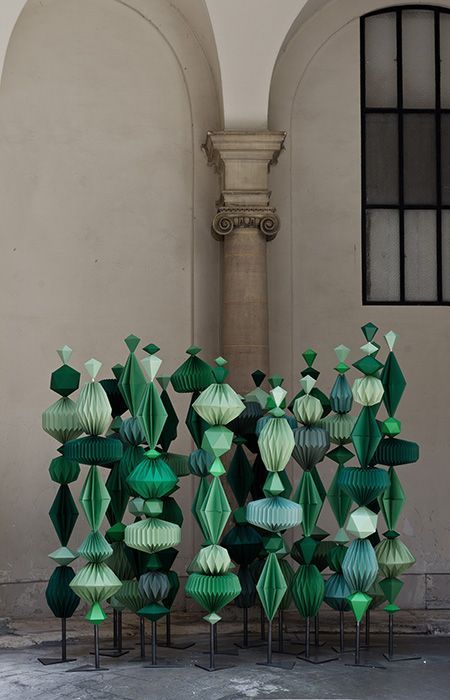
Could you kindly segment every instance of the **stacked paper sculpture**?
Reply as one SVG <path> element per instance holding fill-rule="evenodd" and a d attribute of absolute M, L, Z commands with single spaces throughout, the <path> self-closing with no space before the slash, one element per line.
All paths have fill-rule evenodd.
<path fill-rule="evenodd" d="M 70 491 L 69 484 L 77 480 L 81 469 L 76 461 L 60 456 L 52 460 L 49 469 L 51 480 L 59 484 L 59 488 L 50 510 L 49 515 L 61 545 L 48 556 L 58 565 L 49 580 L 46 590 L 46 600 L 53 614 L 62 620 L 62 652 L 61 659 L 40 659 L 45 665 L 67 661 L 66 644 L 66 619 L 72 617 L 81 599 L 70 589 L 70 584 L 75 575 L 70 565 L 78 556 L 67 547 L 78 516 L 78 511 Z M 50 388 L 62 397 L 43 412 L 42 419 L 42 426 L 45 431 L 63 445 L 68 441 L 77 437 L 83 432 L 76 411 L 76 404 L 68 397 L 79 388 L 80 373 L 68 365 L 72 352 L 71 348 L 65 346 L 56 351 L 64 364 L 51 374 Z"/>

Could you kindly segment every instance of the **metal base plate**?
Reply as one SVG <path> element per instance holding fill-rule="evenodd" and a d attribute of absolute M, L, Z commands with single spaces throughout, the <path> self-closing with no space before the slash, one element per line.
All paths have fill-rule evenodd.
<path fill-rule="evenodd" d="M 202 669 L 209 672 L 221 671 L 222 670 L 232 668 L 236 666 L 233 664 L 216 664 L 213 668 L 208 666 L 203 665 L 195 662 L 194 666 Z"/>
<path fill-rule="evenodd" d="M 304 656 L 304 652 L 296 656 L 298 659 L 303 661 L 317 665 L 334 661 L 336 661 L 340 658 L 337 656 L 326 656 L 318 654 L 310 654 L 309 657 Z"/>
<path fill-rule="evenodd" d="M 384 658 L 389 662 L 408 661 L 417 660 L 419 660 L 423 657 L 419 656 L 404 656 L 398 655 L 390 656 L 387 654 L 383 654 Z"/>
<path fill-rule="evenodd" d="M 158 646 L 161 647 L 171 649 L 180 650 L 184 650 L 190 648 L 196 644 L 195 642 L 189 642 L 187 643 L 183 643 L 175 644 L 171 643 L 168 645 L 165 643 L 158 643 Z"/>
<path fill-rule="evenodd" d="M 76 668 L 73 668 L 69 669 L 65 672 L 69 673 L 74 672 L 98 672 L 107 671 L 110 669 L 106 667 L 95 668 L 97 667 L 90 665 L 84 665 Z"/>
<path fill-rule="evenodd" d="M 146 664 L 142 667 L 145 668 L 157 669 L 160 668 L 179 668 L 183 667 L 183 665 L 163 659 L 162 660 L 158 660 L 156 664 Z"/>
<path fill-rule="evenodd" d="M 136 663 L 141 662 L 148 661 L 148 657 L 146 656 L 143 657 L 139 656 L 139 657 L 128 659 L 129 664 L 130 663 Z"/>
<path fill-rule="evenodd" d="M 38 658 L 38 661 L 45 666 L 50 665 L 73 662 L 77 660 L 76 658 L 69 658 L 65 659 L 59 658 Z"/>
<path fill-rule="evenodd" d="M 215 656 L 238 656 L 239 652 L 235 649 L 231 648 L 228 648 L 224 650 L 219 650 L 214 652 Z M 200 653 L 204 654 L 208 654 L 210 653 L 209 649 L 208 651 L 203 651 Z"/>
<path fill-rule="evenodd" d="M 366 662 L 365 662 L 357 664 L 355 663 L 346 663 L 345 666 L 356 668 L 360 668 L 359 667 L 363 668 L 382 669 L 386 670 L 386 666 L 374 663 Z"/>
<path fill-rule="evenodd" d="M 243 642 L 234 642 L 234 645 L 240 649 L 244 649 L 257 648 L 264 646 L 266 646 L 267 642 L 259 641 L 257 642 L 253 642 L 249 643 L 246 645 L 243 644 Z"/>
<path fill-rule="evenodd" d="M 281 661 L 279 662 L 257 662 L 256 665 L 259 665 L 268 667 L 272 667 L 286 670 L 290 670 L 295 666 L 295 662 Z"/>

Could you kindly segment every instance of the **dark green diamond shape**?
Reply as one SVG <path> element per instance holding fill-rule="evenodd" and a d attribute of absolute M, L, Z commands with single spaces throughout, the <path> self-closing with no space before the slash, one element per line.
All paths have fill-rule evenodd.
<path fill-rule="evenodd" d="M 52 373 L 50 385 L 51 390 L 60 395 L 66 397 L 78 389 L 80 378 L 80 373 L 76 370 L 68 365 L 63 365 Z"/>
<path fill-rule="evenodd" d="M 378 327 L 374 324 L 371 322 L 366 323 L 361 329 L 365 337 L 368 342 L 371 342 L 373 338 L 378 330 Z"/>
<path fill-rule="evenodd" d="M 130 334 L 124 341 L 128 348 L 131 353 L 134 353 L 141 339 L 136 336 L 132 334 Z"/>
<path fill-rule="evenodd" d="M 251 375 L 256 386 L 259 387 L 262 383 L 266 376 L 266 374 L 260 370 L 255 370 Z"/>
<path fill-rule="evenodd" d="M 156 344 L 152 343 L 150 343 L 143 348 L 144 351 L 149 354 L 152 355 L 156 354 L 160 349 Z"/>
<path fill-rule="evenodd" d="M 309 367 L 313 367 L 312 366 L 317 356 L 317 354 L 313 349 L 309 348 L 302 353 L 302 356 Z"/>
<path fill-rule="evenodd" d="M 373 375 L 377 373 L 383 366 L 376 358 L 371 355 L 362 358 L 353 364 L 354 367 L 366 375 Z"/>
<path fill-rule="evenodd" d="M 354 456 L 352 452 L 343 445 L 339 445 L 339 446 L 327 453 L 327 457 L 333 461 L 339 464 L 344 464 L 348 461 Z"/>

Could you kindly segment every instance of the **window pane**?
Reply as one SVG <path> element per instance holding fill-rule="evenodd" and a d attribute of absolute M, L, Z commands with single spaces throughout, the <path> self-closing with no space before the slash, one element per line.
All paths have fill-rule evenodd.
<path fill-rule="evenodd" d="M 367 295 L 368 301 L 400 301 L 400 273 L 399 250 L 399 216 L 397 211 L 379 209 L 367 211 L 366 216 Z"/>
<path fill-rule="evenodd" d="M 445 205 L 450 205 L 450 114 L 441 114 L 441 137 L 442 171 L 442 203 Z"/>
<path fill-rule="evenodd" d="M 440 30 L 441 34 L 440 39 L 441 77 L 441 106 L 444 108 L 450 108 L 450 14 L 443 12 L 440 15 Z"/>
<path fill-rule="evenodd" d="M 405 299 L 409 301 L 437 301 L 437 287 L 436 272 L 437 268 L 436 247 L 436 211 L 427 211 L 413 210 L 415 211 L 405 211 Z"/>
<path fill-rule="evenodd" d="M 394 114 L 366 114 L 366 198 L 368 204 L 398 204 L 398 116 Z"/>
<path fill-rule="evenodd" d="M 365 18 L 365 31 L 366 105 L 370 107 L 397 107 L 397 77 L 396 48 L 396 18 L 395 13 L 387 13 Z"/>
<path fill-rule="evenodd" d="M 442 212 L 442 282 L 443 300 L 449 302 L 450 300 L 450 211 L 444 209 Z"/>
<path fill-rule="evenodd" d="M 407 108 L 435 108 L 435 82 L 434 13 L 430 11 L 416 10 L 402 11 L 402 44 L 403 66 L 403 105 Z"/>
<path fill-rule="evenodd" d="M 433 114 L 404 114 L 404 198 L 406 204 L 436 204 L 436 177 L 435 118 Z"/>

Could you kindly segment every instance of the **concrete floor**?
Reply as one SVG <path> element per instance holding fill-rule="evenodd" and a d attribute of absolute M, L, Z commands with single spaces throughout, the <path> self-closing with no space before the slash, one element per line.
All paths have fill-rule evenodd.
<path fill-rule="evenodd" d="M 347 667 L 353 655 L 345 655 L 339 660 L 321 665 L 313 665 L 297 660 L 293 669 L 289 670 L 257 666 L 255 662 L 265 660 L 265 647 L 239 651 L 239 656 L 218 656 L 218 663 L 234 664 L 233 668 L 209 673 L 193 666 L 195 661 L 206 662 L 208 657 L 201 652 L 207 648 L 207 634 L 195 632 L 196 646 L 186 651 L 158 649 L 159 656 L 180 663 L 180 668 L 149 669 L 141 662 L 129 663 L 130 658 L 139 656 L 136 645 L 129 654 L 117 659 L 102 657 L 102 663 L 110 670 L 93 673 L 66 673 L 66 669 L 93 662 L 89 655 L 90 645 L 84 640 L 70 644 L 70 655 L 78 657 L 75 663 L 43 667 L 37 660 L 38 656 L 55 656 L 58 652 L 53 642 L 47 642 L 31 648 L 0 649 L 0 700 L 52 700 L 62 698 L 77 700 L 119 700 L 169 700 L 190 698 L 209 700 L 232 700 L 242 698 L 341 699 L 388 700 L 441 700 L 450 697 L 450 638 L 406 635 L 398 636 L 397 652 L 420 654 L 421 660 L 386 663 L 382 656 L 386 639 L 380 635 L 372 635 L 373 649 L 362 658 L 375 663 L 383 663 L 384 669 Z M 230 648 L 237 637 L 227 634 L 221 636 L 219 643 Z M 275 660 L 294 661 L 294 657 L 276 655 Z M 329 653 L 334 638 L 320 652 Z"/>

